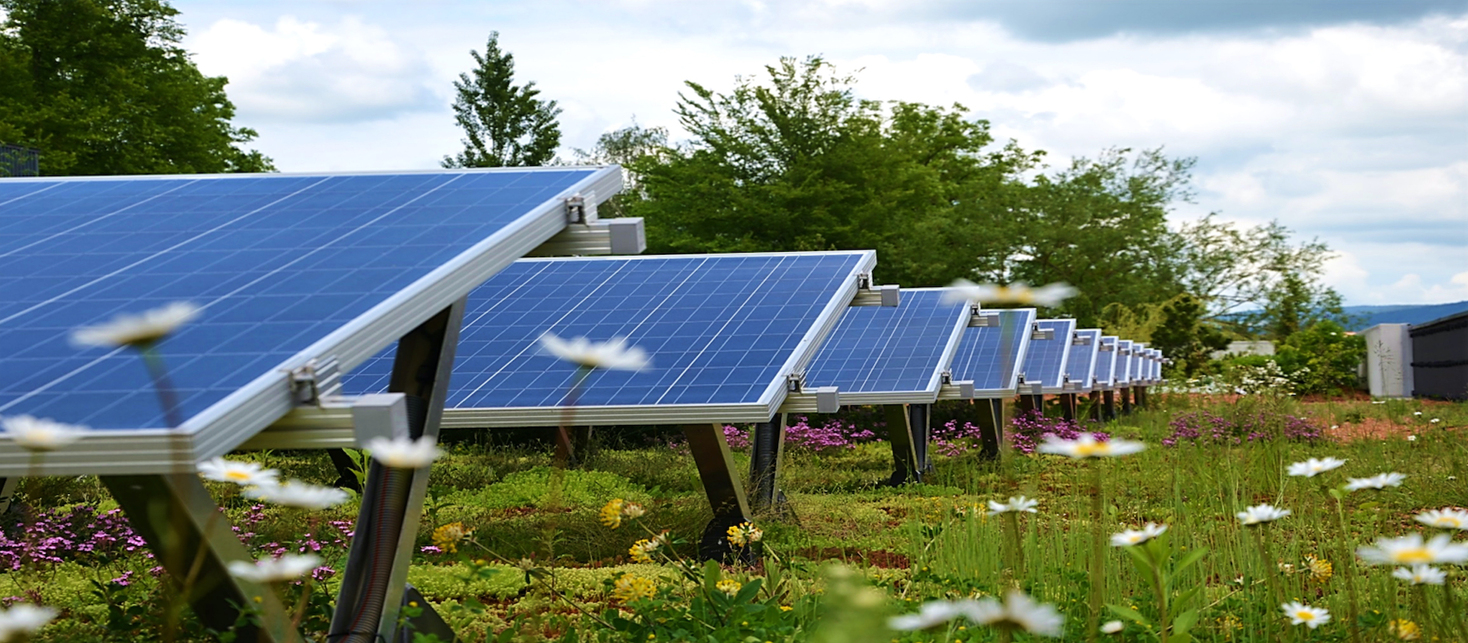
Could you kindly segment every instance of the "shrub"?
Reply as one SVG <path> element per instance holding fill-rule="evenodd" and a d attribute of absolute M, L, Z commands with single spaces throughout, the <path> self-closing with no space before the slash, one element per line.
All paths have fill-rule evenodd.
<path fill-rule="evenodd" d="M 1366 353 L 1365 339 L 1361 336 L 1347 334 L 1341 326 L 1331 321 L 1322 321 L 1304 330 L 1290 335 L 1279 349 L 1276 359 L 1280 367 L 1295 384 L 1295 394 L 1329 394 L 1353 390 L 1359 387 L 1358 369 Z"/>
<path fill-rule="evenodd" d="M 1013 448 L 1022 453 L 1032 454 L 1047 434 L 1065 440 L 1073 440 L 1088 432 L 1098 440 L 1104 441 L 1110 437 L 1108 433 L 1099 431 L 1089 431 L 1075 421 L 1045 416 L 1040 411 L 1032 411 L 1012 418 L 1010 425 L 1010 438 Z"/>
<path fill-rule="evenodd" d="M 1161 441 L 1164 446 L 1176 446 L 1180 443 L 1230 445 L 1267 441 L 1279 437 L 1294 441 L 1309 442 L 1323 438 L 1323 430 L 1310 419 L 1289 414 L 1276 414 L 1261 410 L 1232 418 L 1206 411 L 1196 411 L 1177 416 L 1169 424 L 1172 433 Z"/>

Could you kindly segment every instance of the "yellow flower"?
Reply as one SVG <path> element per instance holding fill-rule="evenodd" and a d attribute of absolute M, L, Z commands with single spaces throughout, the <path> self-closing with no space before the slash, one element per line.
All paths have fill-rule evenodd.
<path fill-rule="evenodd" d="M 755 542 L 759 542 L 762 538 L 762 530 L 748 522 L 744 522 L 739 525 L 731 526 L 727 531 L 728 540 L 731 545 L 742 547 Z"/>
<path fill-rule="evenodd" d="M 629 519 L 636 519 L 641 517 L 645 514 L 645 510 L 641 505 L 634 503 L 625 503 L 622 510 L 622 515 Z"/>
<path fill-rule="evenodd" d="M 1417 640 L 1421 638 L 1421 628 L 1415 623 L 1405 619 L 1399 619 L 1389 623 L 1389 631 L 1393 634 L 1400 640 Z"/>
<path fill-rule="evenodd" d="M 1330 561 L 1307 554 L 1307 568 L 1313 580 L 1320 583 L 1324 583 L 1330 579 L 1333 575 L 1333 566 Z"/>
<path fill-rule="evenodd" d="M 624 500 L 620 498 L 614 498 L 605 505 L 600 511 L 600 521 L 605 525 L 613 529 L 617 528 L 621 525 Z"/>
<path fill-rule="evenodd" d="M 457 544 L 462 540 L 473 533 L 472 529 L 467 529 L 460 521 L 439 526 L 432 533 L 432 542 L 443 551 L 452 553 L 457 551 Z"/>
<path fill-rule="evenodd" d="M 788 611 L 793 611 L 793 607 L 785 605 L 778 606 L 781 611 L 789 612 Z"/>
<path fill-rule="evenodd" d="M 652 562 L 651 554 L 657 551 L 662 544 L 660 539 L 640 539 L 633 544 L 629 550 L 629 552 L 634 562 L 641 563 L 648 563 Z"/>
<path fill-rule="evenodd" d="M 652 598 L 656 594 L 657 586 L 655 582 L 649 579 L 632 574 L 624 574 L 615 581 L 613 592 L 613 597 L 624 602 L 629 602 L 635 600 Z"/>
<path fill-rule="evenodd" d="M 731 597 L 736 595 L 743 585 L 737 581 L 730 579 L 724 579 L 726 580 L 721 580 L 716 583 L 716 588 Z"/>

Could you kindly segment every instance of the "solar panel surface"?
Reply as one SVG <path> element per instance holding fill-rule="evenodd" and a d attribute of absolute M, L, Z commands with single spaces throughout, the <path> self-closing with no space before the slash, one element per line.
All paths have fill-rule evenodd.
<path fill-rule="evenodd" d="M 954 381 L 973 380 L 976 398 L 1008 397 L 1015 394 L 1018 376 L 1031 342 L 1031 334 L 1036 315 L 1035 309 L 984 310 L 985 314 L 997 314 L 1000 322 L 997 327 L 966 327 L 950 367 Z"/>
<path fill-rule="evenodd" d="M 587 378 L 575 400 L 575 416 L 588 423 L 688 421 L 687 407 L 707 407 L 706 414 L 744 413 L 727 421 L 743 420 L 755 412 L 767 420 L 784 393 L 786 375 L 808 362 L 821 338 L 836 324 L 855 292 L 857 275 L 870 271 L 876 260 L 871 251 L 745 254 L 520 260 L 480 286 L 469 297 L 447 407 L 483 410 L 481 426 L 559 424 L 577 368 L 541 350 L 539 338 L 548 332 L 564 338 L 584 336 L 596 342 L 621 337 L 649 354 L 652 367 L 642 372 L 598 370 Z M 385 390 L 394 348 L 389 348 L 346 376 L 343 387 L 352 394 Z"/>
<path fill-rule="evenodd" d="M 1036 323 L 1040 329 L 1053 331 L 1051 339 L 1032 339 L 1022 369 L 1025 382 L 1029 384 L 1040 383 L 1045 393 L 1062 393 L 1061 387 L 1066 369 L 1076 322 L 1072 319 L 1059 319 L 1055 320 L 1040 320 Z"/>
<path fill-rule="evenodd" d="M 1114 336 L 1103 336 L 1100 343 L 1102 348 L 1098 350 L 1093 373 L 1097 388 L 1104 390 L 1112 386 L 1114 378 L 1114 366 L 1116 362 L 1116 345 L 1118 338 Z"/>
<path fill-rule="evenodd" d="M 808 387 L 837 386 L 843 403 L 920 403 L 935 400 L 941 385 L 941 373 L 948 368 L 970 316 L 968 303 L 943 303 L 944 289 L 904 289 L 898 306 L 853 306 L 844 313 L 840 322 L 821 346 L 806 372 L 805 382 Z M 885 399 L 862 402 L 862 394 L 903 392 L 913 399 Z"/>
<path fill-rule="evenodd" d="M 200 317 L 157 346 L 180 400 L 185 431 L 196 431 L 225 412 L 215 405 L 262 379 L 285 381 L 281 366 L 319 356 L 315 349 L 341 349 L 340 358 L 350 367 L 422 320 L 390 318 L 406 298 L 436 293 L 438 276 L 490 272 L 499 259 L 482 260 L 492 249 L 525 251 L 498 244 L 536 245 L 565 226 L 560 198 L 610 181 L 617 169 L 569 168 L 504 171 L 444 171 L 400 174 L 113 177 L 61 179 L 8 179 L 0 183 L 0 415 L 33 414 L 109 432 L 166 427 L 153 385 L 140 359 L 126 350 L 74 347 L 67 340 L 74 329 L 180 300 L 203 307 Z M 351 331 L 401 328 L 392 338 L 358 339 Z"/>
<path fill-rule="evenodd" d="M 1129 386 L 1134 372 L 1135 356 L 1131 355 L 1133 343 L 1131 340 L 1119 340 L 1117 344 L 1118 348 L 1114 374 L 1116 386 L 1124 387 Z"/>
<path fill-rule="evenodd" d="M 1087 392 L 1093 389 L 1095 385 L 1094 371 L 1100 344 L 1100 330 L 1094 329 L 1082 329 L 1076 331 L 1076 336 L 1082 338 L 1083 344 L 1073 344 L 1067 362 L 1067 372 L 1076 390 L 1080 392 Z"/>

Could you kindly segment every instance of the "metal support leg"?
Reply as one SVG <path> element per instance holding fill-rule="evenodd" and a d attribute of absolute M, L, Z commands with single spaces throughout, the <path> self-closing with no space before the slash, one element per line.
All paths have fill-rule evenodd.
<path fill-rule="evenodd" d="M 1066 420 L 1073 421 L 1076 419 L 1077 409 L 1077 395 L 1072 393 L 1057 395 L 1059 401 L 1062 413 L 1062 417 Z"/>
<path fill-rule="evenodd" d="M 291 628 L 288 613 L 271 588 L 232 576 L 227 570 L 228 562 L 252 560 L 197 475 L 191 472 L 159 475 L 104 476 L 100 478 L 126 514 L 133 530 L 145 540 L 172 580 L 180 586 L 191 579 L 192 587 L 183 588 L 197 616 L 206 626 L 222 632 L 234 630 L 239 641 L 293 642 L 302 640 Z M 259 614 L 260 627 L 249 625 L 235 629 L 240 606 L 251 605 Z"/>
<path fill-rule="evenodd" d="M 1097 391 L 1091 391 L 1088 395 L 1088 414 L 1090 419 L 1097 422 L 1104 421 L 1103 411 L 1101 398 L 1102 398 L 1101 392 Z"/>
<path fill-rule="evenodd" d="M 1043 413 L 1043 394 L 1021 394 L 1019 397 L 1019 410 L 1021 414 L 1026 414 L 1032 412 Z"/>
<path fill-rule="evenodd" d="M 684 425 L 683 429 L 713 512 L 713 518 L 707 527 L 700 543 L 700 555 L 706 559 L 723 559 L 733 551 L 727 540 L 726 528 L 749 520 L 752 515 L 744 487 L 736 474 L 732 454 L 724 438 L 722 426 L 715 424 Z"/>
<path fill-rule="evenodd" d="M 921 482 L 921 475 L 915 448 L 909 414 L 905 405 L 884 405 L 883 410 L 894 461 L 894 472 L 887 482 L 892 486 L 909 482 Z"/>
<path fill-rule="evenodd" d="M 1102 398 L 1103 410 L 1102 414 L 1105 421 L 1115 420 L 1117 416 L 1116 395 L 1114 390 L 1107 390 L 1102 393 Z"/>
<path fill-rule="evenodd" d="M 786 427 L 786 414 L 777 414 L 773 422 L 755 424 L 751 436 L 751 451 L 750 484 L 752 509 L 757 512 L 768 510 L 776 506 L 778 494 L 778 475 L 782 459 Z"/>
<path fill-rule="evenodd" d="M 363 490 L 355 472 L 357 465 L 344 449 L 327 449 L 328 455 L 338 473 L 338 478 L 334 486 L 345 489 L 350 489 L 359 493 Z"/>
<path fill-rule="evenodd" d="M 8 511 L 12 504 L 15 495 L 18 491 L 19 478 L 14 477 L 0 479 L 0 514 Z"/>
<path fill-rule="evenodd" d="M 923 474 L 933 471 L 933 465 L 929 456 L 929 449 L 931 437 L 930 417 L 931 413 L 931 404 L 913 404 L 908 406 L 909 422 L 915 456 L 916 470 Z"/>
<path fill-rule="evenodd" d="M 1003 428 L 1004 412 L 1002 399 L 974 400 L 979 407 L 979 421 L 981 432 L 980 436 L 981 446 L 979 457 L 985 460 L 995 460 L 999 458 L 1004 433 Z"/>
<path fill-rule="evenodd" d="M 556 450 L 555 454 L 556 462 L 568 467 L 575 467 L 584 461 L 588 454 L 592 433 L 592 427 L 588 426 L 556 427 Z"/>
<path fill-rule="evenodd" d="M 408 636 L 399 636 L 398 627 L 407 578 L 429 476 L 429 469 L 413 470 L 387 469 L 374 462 L 370 467 L 356 526 L 356 534 L 343 577 L 328 641 L 359 643 L 405 640 Z M 465 306 L 462 299 L 424 322 L 399 340 L 388 391 L 406 393 L 409 401 L 409 431 L 412 437 L 437 439 Z M 424 604 L 425 615 L 407 623 L 415 631 L 453 638 L 453 632 L 439 633 L 429 605 Z"/>
<path fill-rule="evenodd" d="M 1148 391 L 1147 387 L 1135 387 L 1134 392 L 1136 409 L 1146 409 L 1148 401 Z"/>
<path fill-rule="evenodd" d="M 1133 404 L 1131 394 L 1131 390 L 1128 386 L 1117 389 L 1120 403 L 1120 411 L 1122 415 L 1130 415 L 1133 409 Z"/>

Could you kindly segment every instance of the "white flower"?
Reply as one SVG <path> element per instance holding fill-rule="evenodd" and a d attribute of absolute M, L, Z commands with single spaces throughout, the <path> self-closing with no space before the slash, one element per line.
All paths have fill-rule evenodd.
<path fill-rule="evenodd" d="M 1357 550 L 1358 557 L 1370 564 L 1408 565 L 1425 564 L 1462 564 L 1468 561 L 1468 544 L 1452 543 L 1448 535 L 1440 534 L 1427 541 L 1419 534 L 1414 533 L 1400 538 L 1379 538 L 1375 546 L 1363 546 Z"/>
<path fill-rule="evenodd" d="M 221 457 L 217 457 L 200 464 L 197 469 L 200 475 L 209 480 L 234 483 L 243 486 L 262 486 L 273 485 L 277 483 L 278 471 L 264 468 L 261 464 L 256 462 L 227 460 Z"/>
<path fill-rule="evenodd" d="M 1399 567 L 1393 570 L 1392 575 L 1396 578 L 1406 581 L 1413 585 L 1444 585 L 1446 575 L 1443 571 L 1425 564 L 1417 564 L 1410 568 L 1404 567 Z"/>
<path fill-rule="evenodd" d="M 1022 512 L 1037 513 L 1036 507 L 1039 505 L 1037 500 L 1029 499 L 1022 495 L 1017 497 L 1009 497 L 1009 504 L 1003 504 L 992 501 L 988 501 L 989 510 L 988 515 L 995 515 L 1008 512 Z"/>
<path fill-rule="evenodd" d="M 1108 634 L 1120 633 L 1124 628 L 1124 624 L 1119 620 L 1113 620 L 1107 622 L 1100 627 L 1100 632 Z"/>
<path fill-rule="evenodd" d="M 1314 629 L 1329 621 L 1331 617 L 1327 609 L 1311 607 L 1299 602 L 1290 602 L 1281 605 L 1285 613 L 1291 620 L 1293 625 L 1306 624 L 1310 629 Z"/>
<path fill-rule="evenodd" d="M 348 500 L 349 496 L 347 492 L 336 488 L 311 485 L 297 480 L 293 480 L 285 484 L 260 486 L 247 489 L 243 494 L 247 497 L 285 506 L 306 509 L 323 509 L 342 504 Z"/>
<path fill-rule="evenodd" d="M 584 337 L 578 337 L 568 342 L 550 333 L 545 333 L 540 339 L 543 347 L 555 357 L 574 363 L 584 368 L 639 371 L 646 369 L 651 363 L 642 348 L 628 347 L 624 338 L 614 338 L 606 342 L 595 343 Z"/>
<path fill-rule="evenodd" d="M 17 639 L 16 635 L 22 635 L 18 640 L 25 640 L 25 636 L 35 632 L 55 618 L 58 612 L 55 608 L 38 606 L 30 603 L 18 603 L 5 610 L 0 612 L 0 641 L 9 641 Z"/>
<path fill-rule="evenodd" d="M 1012 590 L 1007 595 L 1002 605 L 995 599 L 989 598 L 978 601 L 967 616 L 976 623 L 998 627 L 1018 628 L 1030 633 L 1050 637 L 1061 637 L 1064 618 L 1053 606 L 1039 603 L 1019 590 Z"/>
<path fill-rule="evenodd" d="M 1429 526 L 1448 529 L 1468 530 L 1468 511 L 1449 509 L 1425 511 L 1414 518 L 1418 521 Z"/>
<path fill-rule="evenodd" d="M 888 624 L 891 629 L 905 631 L 927 629 L 947 622 L 955 618 L 969 614 L 976 605 L 976 601 L 968 600 L 959 601 L 931 601 L 921 605 L 918 613 L 898 616 L 889 619 Z"/>
<path fill-rule="evenodd" d="M 386 467 L 401 469 L 417 469 L 429 466 L 444 453 L 437 447 L 433 438 L 425 437 L 415 440 L 405 437 L 391 439 L 375 438 L 369 441 L 366 447 L 372 457 Z"/>
<path fill-rule="evenodd" d="M 1120 439 L 1113 439 L 1103 442 L 1097 440 L 1091 433 L 1082 433 L 1076 440 L 1064 440 L 1052 434 L 1045 435 L 1042 443 L 1036 448 L 1041 453 L 1061 455 L 1078 459 L 1096 457 L 1115 457 L 1136 453 L 1145 449 L 1145 443 Z"/>
<path fill-rule="evenodd" d="M 1016 304 L 1030 306 L 1056 307 L 1079 291 L 1065 283 L 1054 283 L 1038 288 L 1031 288 L 1023 282 L 1017 282 L 1009 286 L 993 284 L 977 284 L 965 279 L 958 279 L 951 284 L 944 294 L 944 303 L 949 304 L 964 302 L 970 302 L 1004 304 Z"/>
<path fill-rule="evenodd" d="M 1235 514 L 1245 527 L 1273 521 L 1291 515 L 1291 510 L 1276 508 L 1268 504 L 1262 504 L 1248 507 L 1245 511 Z"/>
<path fill-rule="evenodd" d="M 1421 416 L 1422 414 L 1422 412 L 1420 411 L 1416 411 L 1412 414 L 1415 416 Z"/>
<path fill-rule="evenodd" d="M 1168 529 L 1167 525 L 1158 525 L 1149 522 L 1142 530 L 1126 530 L 1111 536 L 1111 546 L 1120 547 L 1138 545 L 1144 543 L 1165 533 Z"/>
<path fill-rule="evenodd" d="M 1431 424 L 1436 424 L 1440 422 L 1440 418 L 1432 418 L 1430 421 Z"/>
<path fill-rule="evenodd" d="M 1313 477 L 1318 474 L 1337 468 L 1344 465 L 1346 461 L 1330 457 L 1322 459 L 1311 458 L 1306 461 L 1294 463 L 1289 466 L 1287 470 L 1288 475 L 1295 476 Z"/>
<path fill-rule="evenodd" d="M 1413 441 L 1414 443 L 1417 439 L 1417 435 L 1410 435 L 1405 438 L 1409 441 Z"/>
<path fill-rule="evenodd" d="M 84 426 L 66 424 L 43 418 L 38 418 L 28 415 L 19 415 L 0 420 L 5 432 L 17 445 L 34 452 L 54 451 L 69 445 L 81 439 L 90 429 Z"/>
<path fill-rule="evenodd" d="M 229 574 L 247 580 L 262 583 L 286 581 L 302 577 L 321 564 L 321 559 L 314 555 L 297 555 L 287 554 L 275 559 L 264 559 L 254 563 L 240 560 L 232 561 L 227 566 Z"/>
<path fill-rule="evenodd" d="M 1381 474 L 1368 478 L 1350 478 L 1345 488 L 1348 491 L 1355 491 L 1365 489 L 1383 489 L 1388 486 L 1395 487 L 1400 486 L 1406 475 L 1393 472 Z"/>
<path fill-rule="evenodd" d="M 169 335 L 180 326 L 196 318 L 202 309 L 192 303 L 180 301 L 136 315 L 122 314 L 110 321 L 94 326 L 80 328 L 73 332 L 72 342 L 79 346 L 97 346 L 110 347 L 123 346 L 146 347 Z"/>

